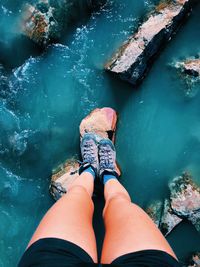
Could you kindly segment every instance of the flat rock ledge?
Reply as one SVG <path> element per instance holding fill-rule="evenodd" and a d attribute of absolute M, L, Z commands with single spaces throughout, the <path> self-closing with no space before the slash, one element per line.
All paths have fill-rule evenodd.
<path fill-rule="evenodd" d="M 149 215 L 165 236 L 166 236 L 180 223 L 185 219 L 189 220 L 194 226 L 199 233 L 200 231 L 200 187 L 194 183 L 191 175 L 186 172 L 181 175 L 182 176 L 175 177 L 169 185 L 170 193 L 170 198 L 164 200 L 164 204 L 162 201 L 155 201 L 149 205 L 149 206 L 146 210 Z"/>
<path fill-rule="evenodd" d="M 177 62 L 175 65 L 175 67 L 179 69 L 183 75 L 187 75 L 187 76 L 196 78 L 200 78 L 200 58 L 192 59 L 193 58 L 189 59 L 184 60 L 186 61 Z"/>
<path fill-rule="evenodd" d="M 97 137 L 98 142 L 103 138 L 110 138 L 114 143 L 115 139 L 115 135 L 117 122 L 117 114 L 115 110 L 111 108 L 105 107 L 106 108 L 96 109 L 87 116 L 82 120 L 79 128 L 80 130 L 80 138 L 82 138 L 85 133 L 94 133 Z M 54 199 L 57 200 L 65 194 L 68 190 L 71 183 L 76 180 L 79 175 L 78 173 L 79 167 L 78 159 L 74 157 L 75 158 L 68 159 L 54 170 L 53 169 L 53 174 L 51 178 L 50 186 L 49 190 Z M 118 169 L 119 176 L 121 174 L 119 167 Z"/>
<path fill-rule="evenodd" d="M 23 9 L 21 21 L 20 25 L 21 27 L 21 31 L 29 38 L 36 43 L 41 46 L 45 46 L 52 42 L 57 40 L 61 38 L 63 32 L 73 21 L 79 20 L 93 11 L 93 10 L 106 2 L 106 0 L 52 0 L 39 0 L 34 4 L 26 4 Z"/>
<path fill-rule="evenodd" d="M 125 43 L 122 46 L 115 54 L 111 60 L 106 64 L 105 69 L 117 75 L 123 80 L 127 81 L 132 84 L 136 85 L 143 79 L 147 72 L 151 64 L 154 57 L 161 49 L 165 43 L 171 39 L 174 33 L 176 33 L 182 23 L 187 15 L 190 14 L 191 8 L 191 4 L 192 0 L 168 0 L 170 1 L 161 2 L 156 8 L 153 13 L 149 15 L 146 21 L 141 25 L 136 33 Z"/>

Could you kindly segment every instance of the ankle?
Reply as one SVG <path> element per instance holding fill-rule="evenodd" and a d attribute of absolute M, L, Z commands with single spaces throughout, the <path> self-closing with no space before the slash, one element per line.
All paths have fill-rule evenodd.
<path fill-rule="evenodd" d="M 93 176 L 94 180 L 96 177 L 96 173 L 92 167 L 90 166 L 89 166 L 85 169 L 84 169 L 82 173 L 89 173 Z"/>
<path fill-rule="evenodd" d="M 110 173 L 107 173 L 103 175 L 103 184 L 105 185 L 109 180 L 113 179 L 118 180 L 116 176 L 114 174 Z"/>

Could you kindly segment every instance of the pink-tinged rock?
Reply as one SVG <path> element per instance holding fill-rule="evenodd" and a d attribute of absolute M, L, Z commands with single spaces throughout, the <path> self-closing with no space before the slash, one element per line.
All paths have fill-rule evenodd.
<path fill-rule="evenodd" d="M 170 200 L 171 198 L 171 207 L 174 213 L 183 218 L 185 218 L 191 221 L 199 232 L 200 230 L 200 187 L 196 184 L 194 182 L 191 175 L 185 172 L 182 176 L 177 177 L 171 182 L 169 186 L 171 193 Z"/>
<path fill-rule="evenodd" d="M 90 132 L 95 134 L 101 138 L 110 138 L 114 143 L 115 138 L 115 134 L 117 121 L 117 114 L 115 110 L 111 108 L 105 107 L 106 108 L 96 109 L 90 113 L 87 117 L 83 119 L 80 125 L 80 133 L 81 137 L 86 133 Z"/>
<path fill-rule="evenodd" d="M 193 182 L 192 177 L 191 175 L 187 173 L 183 173 L 183 175 L 175 178 L 174 179 L 170 184 L 169 186 L 171 193 L 171 197 L 170 195 L 171 201 L 171 206 L 174 211 L 175 212 L 181 216 L 187 217 L 191 215 L 200 210 L 200 187 L 199 187 Z"/>
<path fill-rule="evenodd" d="M 69 185 L 75 181 L 79 175 L 78 172 L 79 168 L 79 164 L 77 160 L 75 159 L 69 159 L 63 164 L 59 165 L 57 169 L 52 172 L 54 173 L 52 176 L 49 191 L 50 189 L 50 194 L 52 195 L 55 200 L 57 200 L 61 197 L 68 191 L 69 187 Z"/>

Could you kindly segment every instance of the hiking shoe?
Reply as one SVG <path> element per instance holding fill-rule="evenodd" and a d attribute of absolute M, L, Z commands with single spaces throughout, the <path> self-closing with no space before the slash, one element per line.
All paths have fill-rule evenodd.
<path fill-rule="evenodd" d="M 103 175 L 106 174 L 111 174 L 118 178 L 119 176 L 117 172 L 116 161 L 116 153 L 115 148 L 111 140 L 109 139 L 102 139 L 99 143 L 99 166 L 100 164 L 99 174 L 100 180 L 103 181 Z"/>
<path fill-rule="evenodd" d="M 83 137 L 81 141 L 81 146 L 80 144 L 82 158 L 83 162 L 80 162 L 81 165 L 79 170 L 79 174 L 80 174 L 86 169 L 91 166 L 97 176 L 97 174 L 99 169 L 98 150 L 98 146 L 95 135 L 91 133 L 86 133 Z"/>

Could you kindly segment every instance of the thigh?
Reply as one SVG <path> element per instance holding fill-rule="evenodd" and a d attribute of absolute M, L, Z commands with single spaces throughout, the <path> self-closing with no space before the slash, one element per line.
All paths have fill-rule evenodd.
<path fill-rule="evenodd" d="M 103 246 L 102 255 L 102 263 L 111 263 L 112 261 L 120 256 L 130 253 L 145 250 L 160 250 L 166 252 L 172 256 L 176 257 L 174 253 L 166 240 L 157 227 L 145 212 L 140 208 L 136 205 L 128 201 L 127 198 L 117 197 L 110 200 L 105 211 L 104 216 L 104 220 L 106 229 L 106 233 Z"/>
<path fill-rule="evenodd" d="M 79 246 L 83 249 L 92 257 L 95 262 L 97 261 L 97 255 L 96 242 L 93 228 L 92 224 L 92 220 L 94 207 L 93 203 L 89 195 L 85 189 L 79 186 L 75 186 L 64 196 L 58 201 L 54 205 L 46 214 L 39 225 L 32 238 L 29 244 L 29 246 L 38 240 L 44 238 L 57 238 L 69 241 Z"/>

